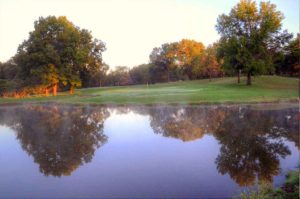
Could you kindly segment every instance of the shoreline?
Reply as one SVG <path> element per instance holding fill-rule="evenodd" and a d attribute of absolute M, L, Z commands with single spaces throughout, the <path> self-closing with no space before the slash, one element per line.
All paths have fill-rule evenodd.
<path fill-rule="evenodd" d="M 230 106 L 234 106 L 238 105 L 243 106 L 253 106 L 257 105 L 260 106 L 267 105 L 265 106 L 280 105 L 284 105 L 289 108 L 293 108 L 298 107 L 300 106 L 300 100 L 299 98 L 297 99 L 280 100 L 264 101 L 239 101 L 235 102 L 233 101 L 215 102 L 183 103 L 167 103 L 169 102 L 163 103 L 95 103 L 81 102 L 77 103 L 71 102 L 58 102 L 54 101 L 44 102 L 33 101 L 25 102 L 15 102 L 1 103 L 0 101 L 0 108 L 5 107 L 11 106 L 42 105 L 48 106 L 52 105 L 63 106 L 89 106 L 118 107 L 151 107 L 155 106 L 158 107 L 171 106 L 169 107 L 176 106 Z"/>
<path fill-rule="evenodd" d="M 295 79 L 275 76 L 260 76 L 255 79 L 252 86 L 247 86 L 243 84 L 236 84 L 236 79 L 231 77 L 221 78 L 215 79 L 210 82 L 206 80 L 196 80 L 181 82 L 164 83 L 148 86 L 143 85 L 120 87 L 102 87 L 77 89 L 73 95 L 70 95 L 66 92 L 59 92 L 57 96 L 52 96 L 46 97 L 43 95 L 37 95 L 20 98 L 0 98 L 0 106 L 11 104 L 16 104 L 41 103 L 45 104 L 50 103 L 75 105 L 73 104 L 94 105 L 180 105 L 208 105 L 231 104 L 246 104 L 269 103 L 290 103 L 299 102 L 299 79 Z"/>

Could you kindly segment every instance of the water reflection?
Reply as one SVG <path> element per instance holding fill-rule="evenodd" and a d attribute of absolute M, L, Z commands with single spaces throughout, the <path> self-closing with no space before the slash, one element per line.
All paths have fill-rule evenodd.
<path fill-rule="evenodd" d="M 5 125 L 13 129 L 24 150 L 33 157 L 35 162 L 39 165 L 42 174 L 55 176 L 70 175 L 78 166 L 91 161 L 96 149 L 104 145 L 108 139 L 103 129 L 105 120 L 110 117 L 110 112 L 114 111 L 117 114 L 127 114 L 131 112 L 149 117 L 149 122 L 154 133 L 166 137 L 178 139 L 184 142 L 199 140 L 206 134 L 212 135 L 219 143 L 220 151 L 215 161 L 216 167 L 220 174 L 227 174 L 237 183 L 242 186 L 252 185 L 256 180 L 271 181 L 280 171 L 280 159 L 288 156 L 291 152 L 286 144 L 285 140 L 293 141 L 299 149 L 298 128 L 298 110 L 294 108 L 287 108 L 278 110 L 258 109 L 252 109 L 258 106 L 185 106 L 127 107 L 107 108 L 97 106 L 93 107 L 63 106 L 51 105 L 47 106 L 37 105 L 29 105 L 25 106 L 16 106 L 4 108 L 0 108 L 0 125 Z"/>
<path fill-rule="evenodd" d="M 8 126 L 15 130 L 17 138 L 20 142 L 22 147 L 27 153 L 33 157 L 35 162 L 39 164 L 40 171 L 47 176 L 50 175 L 55 176 L 70 175 L 78 166 L 91 161 L 96 149 L 102 146 L 107 141 L 107 137 L 103 134 L 103 125 L 104 121 L 108 116 L 107 110 L 102 108 L 93 109 L 80 107 L 67 107 L 62 108 L 57 106 L 27 106 L 25 107 L 17 107 L 5 109 L 1 109 L 0 116 L 0 123 Z"/>
<path fill-rule="evenodd" d="M 149 110 L 150 120 L 151 127 L 153 128 L 154 132 L 162 135 L 166 137 L 171 137 L 179 139 L 183 141 L 190 141 L 202 138 L 205 134 L 214 132 L 219 126 L 221 122 L 224 118 L 226 114 L 227 110 L 226 108 L 214 107 L 192 107 L 178 108 L 174 107 L 154 108 Z"/>
<path fill-rule="evenodd" d="M 218 170 L 221 174 L 229 174 L 232 179 L 241 186 L 246 186 L 253 185 L 257 179 L 260 181 L 272 182 L 273 176 L 280 174 L 280 164 L 279 157 L 284 158 L 291 153 L 288 147 L 284 144 L 284 139 L 293 141 L 299 149 L 298 128 L 298 113 L 297 109 L 270 110 L 254 110 L 249 106 L 242 107 L 236 106 L 227 107 L 217 106 L 210 106 L 208 107 L 193 107 L 179 108 L 173 107 L 155 108 L 149 109 L 151 125 L 155 133 L 161 134 L 166 137 L 171 137 L 179 139 L 183 141 L 190 141 L 202 138 L 204 134 L 211 134 L 219 141 L 220 147 L 220 152 L 215 162 Z"/>
<path fill-rule="evenodd" d="M 271 182 L 273 177 L 279 174 L 280 170 L 280 164 L 279 157 L 284 158 L 291 153 L 287 146 L 283 142 L 285 138 L 294 139 L 290 136 L 298 132 L 293 130 L 297 122 L 291 122 L 291 125 L 287 125 L 285 117 L 287 115 L 295 115 L 297 112 L 289 111 L 283 111 L 279 114 L 272 111 L 256 111 L 248 109 L 243 109 L 239 112 L 235 111 L 227 114 L 218 129 L 214 132 L 214 136 L 219 140 L 221 146 L 220 153 L 217 158 L 216 161 L 218 171 L 222 174 L 228 173 L 238 184 L 243 186 L 252 185 L 255 181 L 256 178 L 261 181 Z"/>

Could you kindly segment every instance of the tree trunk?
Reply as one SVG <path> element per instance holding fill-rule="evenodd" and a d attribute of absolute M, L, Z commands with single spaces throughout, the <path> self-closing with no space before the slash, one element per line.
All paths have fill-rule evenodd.
<path fill-rule="evenodd" d="M 47 87 L 45 90 L 45 96 L 48 97 L 49 93 L 49 89 Z"/>
<path fill-rule="evenodd" d="M 54 84 L 53 87 L 53 96 L 56 96 L 57 94 L 57 84 Z"/>
<path fill-rule="evenodd" d="M 247 78 L 247 84 L 248 86 L 252 85 L 251 77 L 251 73 L 249 72 L 248 71 Z"/>
<path fill-rule="evenodd" d="M 240 68 L 238 71 L 238 82 L 236 83 L 240 84 Z"/>
<path fill-rule="evenodd" d="M 71 96 L 74 92 L 74 88 L 72 87 L 70 87 L 69 93 Z"/>

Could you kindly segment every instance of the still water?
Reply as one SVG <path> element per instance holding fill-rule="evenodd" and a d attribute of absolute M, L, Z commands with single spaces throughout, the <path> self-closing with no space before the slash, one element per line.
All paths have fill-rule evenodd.
<path fill-rule="evenodd" d="M 174 197 L 229 198 L 254 185 L 259 181 L 272 182 L 274 186 L 279 186 L 283 183 L 285 174 L 290 170 L 299 167 L 299 136 L 298 132 L 299 112 L 297 104 L 262 104 L 258 105 L 179 106 L 124 106 L 120 107 L 102 106 L 35 105 L 16 105 L 0 107 L 0 198 L 77 198 L 118 197 L 133 198 Z"/>

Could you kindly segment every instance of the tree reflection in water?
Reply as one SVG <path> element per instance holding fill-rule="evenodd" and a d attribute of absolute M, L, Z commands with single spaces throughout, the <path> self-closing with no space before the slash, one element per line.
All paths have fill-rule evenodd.
<path fill-rule="evenodd" d="M 153 129 L 155 133 L 160 134 L 166 137 L 171 137 L 179 139 L 183 141 L 190 141 L 202 138 L 204 134 L 209 133 L 213 131 L 220 125 L 220 121 L 224 119 L 227 109 L 222 110 L 217 107 L 193 107 L 189 106 L 184 108 L 170 107 L 153 108 L 149 110 L 150 120 L 150 124 Z"/>
<path fill-rule="evenodd" d="M 278 110 L 261 110 L 255 109 L 251 106 L 169 106 L 165 107 L 161 106 L 148 107 L 144 106 L 138 107 L 121 107 L 109 109 L 102 107 L 50 106 L 33 106 L 28 105 L 0 110 L 0 123 L 9 126 L 15 130 L 23 148 L 29 155 L 33 156 L 35 162 L 39 164 L 42 174 L 56 176 L 69 175 L 80 165 L 91 161 L 96 149 L 104 144 L 108 140 L 103 131 L 104 120 L 109 116 L 109 110 L 113 110 L 118 114 L 126 114 L 132 111 L 149 117 L 151 126 L 154 132 L 163 136 L 179 139 L 185 142 L 200 139 L 206 134 L 213 135 L 218 141 L 220 145 L 220 152 L 215 161 L 218 170 L 222 175 L 227 174 L 236 182 L 242 186 L 252 185 L 256 180 L 263 181 L 272 181 L 274 176 L 280 173 L 280 157 L 284 158 L 291 153 L 284 140 L 292 141 L 299 149 L 298 128 L 298 120 L 299 114 L 297 108 L 289 108 Z"/>
<path fill-rule="evenodd" d="M 284 143 L 284 137 L 291 138 L 290 136 L 298 132 L 293 131 L 294 125 L 286 125 L 286 120 L 285 116 L 291 114 L 295 116 L 296 112 L 290 111 L 281 111 L 279 115 L 273 111 L 255 111 L 248 109 L 243 109 L 239 112 L 235 111 L 228 115 L 223 121 L 219 128 L 214 132 L 214 136 L 219 140 L 221 146 L 220 153 L 217 158 L 216 161 L 218 171 L 222 174 L 229 174 L 231 178 L 235 180 L 239 185 L 244 186 L 252 185 L 255 182 L 256 178 L 261 181 L 271 182 L 273 177 L 279 174 L 280 170 L 280 164 L 279 157 L 284 158 L 291 153 L 287 146 Z"/>
<path fill-rule="evenodd" d="M 273 176 L 278 175 L 280 171 L 280 157 L 284 158 L 291 153 L 287 146 L 284 143 L 284 139 L 294 142 L 297 147 L 299 147 L 298 130 L 298 113 L 296 109 L 270 110 L 253 110 L 249 107 L 243 106 L 244 107 L 233 106 L 229 107 L 215 106 L 196 107 L 190 106 L 185 108 L 169 107 L 151 108 L 149 111 L 151 126 L 155 132 L 166 137 L 171 137 L 179 139 L 183 141 L 189 141 L 202 138 L 204 134 L 212 134 L 219 142 L 220 146 L 220 153 L 216 159 L 217 170 L 222 174 L 227 174 L 241 186 L 253 185 L 256 179 L 260 181 L 272 181 Z"/>
<path fill-rule="evenodd" d="M 35 162 L 39 164 L 40 171 L 47 176 L 49 175 L 56 176 L 69 175 L 80 165 L 91 161 L 96 149 L 100 147 L 107 141 L 107 137 L 103 134 L 103 125 L 104 121 L 108 116 L 108 112 L 103 108 L 73 107 L 60 107 L 51 105 L 53 106 L 35 106 L 17 107 L 9 109 L 6 111 L 1 111 L 0 118 L 0 123 L 5 124 L 15 130 L 22 147 L 27 153 L 33 157 Z"/>

